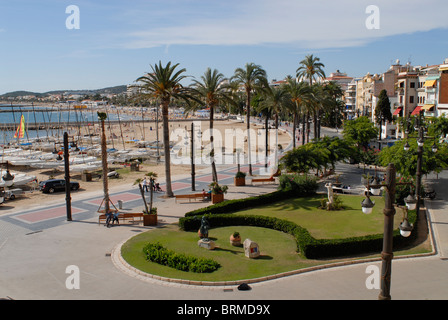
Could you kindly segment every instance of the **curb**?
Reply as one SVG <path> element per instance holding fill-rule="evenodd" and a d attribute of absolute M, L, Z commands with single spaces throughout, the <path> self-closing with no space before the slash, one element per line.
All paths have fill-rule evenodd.
<path fill-rule="evenodd" d="M 183 286 L 187 288 L 214 289 L 224 289 L 229 286 L 234 286 L 244 284 L 251 284 L 264 282 L 315 271 L 358 264 L 377 262 L 381 261 L 381 257 L 348 261 L 344 261 L 289 271 L 257 278 L 227 281 L 218 281 L 214 282 L 210 281 L 201 281 L 170 278 L 159 276 L 144 272 L 128 264 L 121 255 L 121 248 L 124 243 L 131 238 L 135 236 L 134 235 L 115 246 L 112 251 L 111 256 L 113 264 L 121 271 L 130 276 L 143 281 L 155 283 L 163 285 L 179 286 Z M 431 228 L 428 220 L 428 224 L 431 231 L 429 235 L 431 243 L 433 249 L 432 252 L 420 254 L 416 254 L 394 257 L 394 260 L 410 259 L 417 258 L 429 257 L 437 254 Z"/>

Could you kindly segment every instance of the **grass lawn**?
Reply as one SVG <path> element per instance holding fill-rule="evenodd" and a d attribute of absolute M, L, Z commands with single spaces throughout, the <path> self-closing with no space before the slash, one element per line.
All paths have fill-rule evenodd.
<path fill-rule="evenodd" d="M 235 226 L 219 228 L 210 230 L 209 236 L 215 243 L 217 247 L 213 250 L 201 249 L 197 244 L 199 238 L 197 233 L 180 231 L 177 225 L 168 225 L 136 236 L 125 243 L 122 248 L 122 256 L 129 264 L 145 272 L 173 278 L 203 281 L 225 281 L 255 278 L 316 265 L 316 261 L 300 258 L 296 251 L 297 247 L 294 238 L 286 233 L 264 228 L 241 226 Z M 165 248 L 199 257 L 211 258 L 218 262 L 221 266 L 216 272 L 202 274 L 180 271 L 151 262 L 146 261 L 142 248 L 149 242 L 160 242 Z M 242 240 L 249 238 L 257 242 L 260 248 L 261 256 L 255 260 L 245 257 L 243 247 L 232 246 L 229 241 L 229 237 L 235 231 L 240 232 Z"/>
<path fill-rule="evenodd" d="M 315 239 L 332 239 L 353 237 L 374 234 L 383 234 L 384 216 L 382 211 L 384 207 L 384 201 L 383 197 L 370 197 L 376 203 L 372 213 L 368 215 L 362 213 L 361 206 L 361 202 L 366 197 L 355 195 L 338 195 L 343 202 L 344 210 L 334 211 L 329 211 L 322 209 L 318 209 L 322 198 L 326 199 L 326 195 L 318 195 L 313 197 L 292 199 L 281 201 L 274 204 L 236 212 L 235 214 L 242 215 L 261 215 L 272 216 L 283 219 L 292 221 L 308 230 Z M 403 214 L 401 209 L 397 209 L 397 212 L 394 221 L 395 228 L 398 228 Z"/>
<path fill-rule="evenodd" d="M 333 262 L 328 260 L 322 261 L 303 258 L 298 255 L 296 243 L 292 236 L 282 232 L 264 228 L 244 226 L 234 226 L 210 229 L 209 237 L 217 244 L 215 250 L 209 250 L 201 248 L 197 245 L 199 238 L 197 232 L 186 232 L 179 229 L 177 225 L 167 225 L 138 235 L 127 241 L 122 247 L 122 256 L 131 265 L 145 272 L 171 278 L 205 281 L 225 281 L 251 279 Z M 312 197 L 286 200 L 274 204 L 237 212 L 234 214 L 255 215 L 265 215 L 290 220 L 307 229 L 317 239 L 343 238 L 383 233 L 384 216 L 382 212 L 384 205 L 383 197 L 371 197 L 376 204 L 371 215 L 362 214 L 361 203 L 364 197 L 351 195 L 341 195 L 345 209 L 340 211 L 329 211 L 317 209 L 324 194 Z M 210 258 L 218 262 L 221 266 L 218 270 L 211 273 L 202 274 L 180 271 L 151 262 L 146 261 L 142 248 L 149 242 L 159 242 L 165 247 L 174 251 L 198 257 Z M 260 247 L 261 256 L 255 260 L 245 257 L 243 247 L 232 246 L 229 242 L 230 235 L 236 231 L 240 232 L 242 241 L 248 238 L 258 243 Z M 429 252 L 428 243 L 409 249 L 400 254 Z M 402 211 L 398 208 L 394 221 L 397 229 L 402 217 Z M 368 257 L 379 256 L 379 253 Z M 394 254 L 400 255 L 399 251 Z"/>

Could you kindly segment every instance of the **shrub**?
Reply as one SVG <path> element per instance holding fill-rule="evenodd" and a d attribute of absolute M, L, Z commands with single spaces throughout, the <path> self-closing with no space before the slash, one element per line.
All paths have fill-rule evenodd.
<path fill-rule="evenodd" d="M 239 171 L 238 171 L 235 176 L 235 178 L 244 178 L 246 177 L 246 173 Z"/>
<path fill-rule="evenodd" d="M 302 195 L 306 195 L 313 194 L 317 191 L 318 187 L 317 178 L 315 177 L 309 177 L 298 174 L 284 174 L 279 177 L 279 190 L 288 191 L 294 191 Z"/>
<path fill-rule="evenodd" d="M 159 243 L 148 243 L 143 249 L 147 260 L 153 262 L 183 271 L 189 271 L 199 273 L 208 273 L 212 272 L 216 270 L 220 267 L 219 263 L 211 259 L 201 258 L 197 258 L 193 256 L 177 253 L 164 247 Z"/>

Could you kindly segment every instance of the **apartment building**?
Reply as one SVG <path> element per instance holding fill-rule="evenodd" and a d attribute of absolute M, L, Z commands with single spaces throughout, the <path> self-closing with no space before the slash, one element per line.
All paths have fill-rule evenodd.
<path fill-rule="evenodd" d="M 379 95 L 382 90 L 386 90 L 388 96 L 391 103 L 392 112 L 395 112 L 398 107 L 397 98 L 395 87 L 398 75 L 402 67 L 398 59 L 395 64 L 391 65 L 389 69 L 381 75 L 377 74 L 372 75 L 368 73 L 362 78 L 355 79 L 356 85 L 356 106 L 355 111 L 358 115 L 369 116 L 374 121 L 375 110 Z"/>

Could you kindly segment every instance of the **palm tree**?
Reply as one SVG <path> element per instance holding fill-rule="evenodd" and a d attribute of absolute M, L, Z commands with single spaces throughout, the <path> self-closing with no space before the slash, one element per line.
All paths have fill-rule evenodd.
<path fill-rule="evenodd" d="M 181 81 L 187 77 L 182 73 L 186 72 L 186 69 L 175 70 L 180 65 L 178 64 L 171 65 L 170 61 L 164 67 L 159 60 L 159 64 L 151 65 L 152 73 L 149 73 L 145 76 L 140 77 L 135 81 L 141 82 L 144 90 L 151 96 L 159 100 L 161 105 L 162 111 L 163 134 L 165 165 L 166 187 L 166 196 L 170 197 L 174 197 L 171 182 L 169 132 L 169 124 L 168 107 L 172 99 L 180 99 L 185 101 L 189 104 L 191 100 L 195 99 L 191 96 L 192 91 L 190 88 L 182 86 Z"/>
<path fill-rule="evenodd" d="M 211 151 L 210 153 L 212 169 L 212 181 L 218 183 L 218 180 L 215 162 L 213 126 L 214 118 L 214 110 L 220 102 L 234 103 L 230 96 L 226 86 L 227 80 L 218 70 L 214 69 L 213 71 L 208 67 L 203 76 L 201 76 L 201 81 L 193 80 L 193 87 L 196 91 L 197 98 L 201 101 L 200 105 L 204 105 L 210 107 L 210 135 Z"/>
<path fill-rule="evenodd" d="M 322 68 L 326 67 L 320 62 L 320 58 L 315 57 L 311 54 L 306 56 L 300 63 L 299 67 L 296 71 L 296 77 L 303 79 L 308 79 L 311 88 L 314 79 L 316 81 L 316 77 L 321 79 L 325 78 L 325 73 Z M 316 126 L 318 117 L 320 116 L 318 111 L 314 113 L 314 125 L 315 137 L 316 139 L 317 131 Z"/>
<path fill-rule="evenodd" d="M 263 107 L 262 102 L 264 101 L 264 97 L 263 97 L 261 92 L 256 92 L 251 102 L 251 106 L 258 112 L 265 117 L 265 168 L 267 168 L 268 164 L 268 153 L 269 145 L 268 141 L 269 131 L 269 120 L 271 116 L 271 110 Z"/>
<path fill-rule="evenodd" d="M 275 88 L 268 86 L 264 88 L 263 93 L 265 99 L 261 101 L 261 109 L 269 109 L 270 113 L 274 114 L 274 120 L 276 132 L 276 137 L 274 149 L 275 155 L 274 159 L 275 163 L 275 166 L 277 166 L 278 154 L 278 134 L 279 114 L 285 110 L 288 102 L 287 97 L 287 91 L 283 88 Z"/>
<path fill-rule="evenodd" d="M 295 135 L 296 125 L 298 121 L 298 117 L 303 114 L 303 119 L 305 119 L 305 108 L 307 103 L 311 98 L 311 93 L 309 85 L 305 82 L 298 82 L 290 77 L 287 78 L 287 82 L 284 86 L 284 90 L 286 90 L 292 103 L 291 108 L 291 112 L 292 110 L 294 116 L 293 133 L 294 138 L 293 147 L 296 148 L 296 142 Z M 303 127 L 303 138 L 302 142 L 304 142 L 305 127 Z"/>
<path fill-rule="evenodd" d="M 247 129 L 247 133 L 249 164 L 249 175 L 252 175 L 251 153 L 250 134 L 250 110 L 251 94 L 254 89 L 261 83 L 265 81 L 266 77 L 266 71 L 259 66 L 253 63 L 247 63 L 244 68 L 237 68 L 232 79 L 236 81 L 240 84 L 244 86 L 245 91 L 246 95 Z"/>
<path fill-rule="evenodd" d="M 298 69 L 296 71 L 298 78 L 307 79 L 309 80 L 310 87 L 311 86 L 316 77 L 316 76 L 320 78 L 326 78 L 325 73 L 322 68 L 325 67 L 324 64 L 320 63 L 320 58 L 316 57 L 315 57 L 311 54 L 312 55 L 307 55 L 301 62 L 300 60 L 300 65 Z"/>
<path fill-rule="evenodd" d="M 335 127 L 338 128 L 339 123 L 342 118 L 340 115 L 343 110 L 345 103 L 340 99 L 343 95 L 343 91 L 340 85 L 333 81 L 328 81 L 322 88 L 322 105 L 327 117 L 326 122 L 329 127 L 334 123 Z"/>

